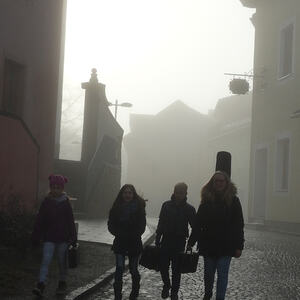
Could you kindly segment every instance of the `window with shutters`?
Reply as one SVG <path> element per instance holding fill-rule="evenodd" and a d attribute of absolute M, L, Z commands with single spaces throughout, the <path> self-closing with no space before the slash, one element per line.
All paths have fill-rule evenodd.
<path fill-rule="evenodd" d="M 281 29 L 280 38 L 280 45 L 279 66 L 279 72 L 278 76 L 280 80 L 288 76 L 293 73 L 294 65 L 293 67 L 294 61 L 294 49 L 295 23 L 293 22 L 286 26 Z"/>

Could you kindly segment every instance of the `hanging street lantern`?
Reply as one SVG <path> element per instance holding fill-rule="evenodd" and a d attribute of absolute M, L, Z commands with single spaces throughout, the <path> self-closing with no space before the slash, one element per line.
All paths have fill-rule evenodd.
<path fill-rule="evenodd" d="M 236 95 L 243 95 L 249 92 L 249 86 L 250 88 L 249 82 L 245 79 L 237 78 L 235 78 L 231 80 L 229 86 L 231 92 Z"/>

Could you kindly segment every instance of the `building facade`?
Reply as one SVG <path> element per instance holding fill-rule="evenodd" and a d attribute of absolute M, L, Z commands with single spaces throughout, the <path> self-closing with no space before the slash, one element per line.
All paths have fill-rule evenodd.
<path fill-rule="evenodd" d="M 55 141 L 57 118 L 57 112 L 60 107 L 61 82 L 63 62 L 64 38 L 64 28 L 66 12 L 66 1 L 33 1 L 3 0 L 0 4 L 0 106 L 2 121 L 10 127 L 0 127 L 0 137 L 3 142 L 8 131 L 11 135 L 9 148 L 10 152 L 5 165 L 0 166 L 1 178 L 1 199 L 9 197 L 8 193 L 13 193 L 25 201 L 29 201 L 33 204 L 46 192 L 48 185 L 48 176 L 53 170 L 53 161 L 55 150 Z M 20 159 L 20 149 L 15 148 L 18 143 L 18 137 L 24 136 L 28 133 L 33 144 L 40 150 L 34 155 L 38 156 L 37 177 L 32 179 L 35 183 L 35 193 L 28 194 L 24 192 L 24 186 L 26 171 L 23 171 L 23 179 L 15 175 L 16 167 L 14 157 Z M 24 153 L 22 160 L 32 159 L 28 153 L 33 153 L 28 145 L 28 149 Z M 4 157 L 5 153 L 1 152 L 0 156 Z"/>
<path fill-rule="evenodd" d="M 300 187 L 299 183 L 300 173 L 300 162 L 298 156 L 300 152 L 300 100 L 298 91 L 300 75 L 300 56 L 299 52 L 300 44 L 300 3 L 296 0 L 240 0 L 244 6 L 257 9 L 252 18 L 256 30 L 255 37 L 254 80 L 250 171 L 249 216 L 252 221 L 261 222 L 270 227 L 291 231 L 300 231 Z"/>

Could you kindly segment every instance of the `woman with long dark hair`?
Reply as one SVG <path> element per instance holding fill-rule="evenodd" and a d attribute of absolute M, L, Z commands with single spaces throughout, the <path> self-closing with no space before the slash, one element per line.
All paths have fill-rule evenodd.
<path fill-rule="evenodd" d="M 232 257 L 238 258 L 241 256 L 244 244 L 244 223 L 242 209 L 239 198 L 237 196 L 237 189 L 225 172 L 217 171 L 203 188 L 201 194 L 201 202 L 196 217 L 191 236 L 188 242 L 188 248 L 191 248 L 198 240 L 198 246 L 199 254 L 204 256 L 204 274 L 205 294 L 203 300 L 207 300 L 211 299 L 213 292 L 213 288 L 216 270 L 218 275 L 217 282 L 216 300 L 224 300 L 228 282 L 228 275 Z"/>
<path fill-rule="evenodd" d="M 145 201 L 137 193 L 134 186 L 130 184 L 125 184 L 121 189 L 109 213 L 108 229 L 111 234 L 115 236 L 112 248 L 116 256 L 116 268 L 114 285 L 115 300 L 122 300 L 122 295 L 123 275 L 125 264 L 125 257 L 128 256 L 129 260 L 129 267 L 132 278 L 132 289 L 129 300 L 134 300 L 138 298 L 140 286 L 140 275 L 138 270 L 139 258 L 143 248 L 141 237 L 145 230 L 146 224 Z"/>

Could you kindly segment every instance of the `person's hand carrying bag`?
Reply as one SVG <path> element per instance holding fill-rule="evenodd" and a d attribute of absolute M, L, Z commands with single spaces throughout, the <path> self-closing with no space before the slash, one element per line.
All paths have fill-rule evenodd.
<path fill-rule="evenodd" d="M 194 252 L 193 252 L 191 248 L 188 248 L 185 253 L 180 253 L 179 256 L 179 264 L 180 272 L 183 273 L 192 273 L 196 272 L 198 264 L 199 256 L 199 254 Z"/>

